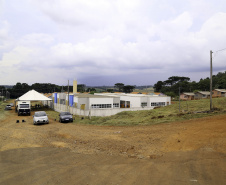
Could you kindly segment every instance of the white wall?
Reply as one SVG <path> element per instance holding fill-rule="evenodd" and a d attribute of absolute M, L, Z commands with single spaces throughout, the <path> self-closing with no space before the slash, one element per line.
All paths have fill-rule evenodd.
<path fill-rule="evenodd" d="M 170 106 L 171 102 L 171 97 L 159 96 L 158 97 L 154 96 L 152 96 L 154 97 L 150 96 L 150 105 L 151 107 L 151 103 L 158 102 L 165 102 L 165 105 L 167 105 L 167 101 Z"/>
<path fill-rule="evenodd" d="M 150 110 L 154 108 L 123 108 L 100 109 L 97 109 L 83 110 L 72 107 L 69 107 L 69 112 L 73 114 L 73 115 L 88 116 L 99 116 L 101 117 L 114 115 L 120 112 L 127 111 L 133 111 L 146 110 Z M 54 104 L 54 110 L 58 112 L 61 112 L 68 111 L 68 107 L 64 105 Z"/>
<path fill-rule="evenodd" d="M 77 103 L 78 105 L 78 97 L 74 96 L 74 104 Z"/>
<path fill-rule="evenodd" d="M 90 107 L 92 104 L 112 104 L 113 107 L 113 98 L 111 97 L 107 98 L 89 98 L 90 101 L 89 102 Z"/>
<path fill-rule="evenodd" d="M 78 98 L 78 104 L 77 108 L 81 109 L 80 108 L 82 104 L 85 104 L 85 108 L 86 110 L 89 109 L 89 98 L 85 97 L 87 98 L 80 98 L 82 97 Z"/>

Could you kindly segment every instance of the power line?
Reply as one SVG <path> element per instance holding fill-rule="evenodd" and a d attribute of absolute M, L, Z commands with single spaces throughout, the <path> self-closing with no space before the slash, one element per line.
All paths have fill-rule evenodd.
<path fill-rule="evenodd" d="M 218 52 L 220 52 L 226 50 L 226 48 L 218 50 L 214 52 L 211 53 L 214 53 L 213 59 L 214 58 L 217 56 Z"/>
<path fill-rule="evenodd" d="M 219 52 L 225 50 L 226 50 L 226 48 L 219 50 L 218 50 L 214 52 Z"/>

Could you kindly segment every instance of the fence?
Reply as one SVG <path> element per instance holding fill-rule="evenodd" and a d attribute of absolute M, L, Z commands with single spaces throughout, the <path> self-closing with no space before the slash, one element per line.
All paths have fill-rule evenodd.
<path fill-rule="evenodd" d="M 145 110 L 149 110 L 153 109 L 153 107 L 151 108 L 113 108 L 99 109 L 95 109 L 83 110 L 73 107 L 69 107 L 69 109 L 67 105 L 58 104 L 54 103 L 54 110 L 58 112 L 65 112 L 67 111 L 73 114 L 73 115 L 88 116 L 92 117 L 93 116 L 101 116 L 101 117 L 114 115 L 120 112 L 127 111 L 132 111 Z"/>

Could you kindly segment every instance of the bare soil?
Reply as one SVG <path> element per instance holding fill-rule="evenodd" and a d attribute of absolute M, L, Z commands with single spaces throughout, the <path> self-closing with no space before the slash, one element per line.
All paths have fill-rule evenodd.
<path fill-rule="evenodd" d="M 222 115 L 186 121 L 148 126 L 131 126 L 129 127 L 82 125 L 75 123 L 60 123 L 50 118 L 50 124 L 35 126 L 32 122 L 32 116 L 19 116 L 11 109 L 10 114 L 6 119 L 0 121 L 0 184 L 78 184 L 85 185 L 117 184 L 121 185 L 140 184 L 161 184 L 178 185 L 191 184 L 220 185 L 225 184 L 226 180 L 226 115 Z M 19 119 L 19 123 L 15 122 Z"/>

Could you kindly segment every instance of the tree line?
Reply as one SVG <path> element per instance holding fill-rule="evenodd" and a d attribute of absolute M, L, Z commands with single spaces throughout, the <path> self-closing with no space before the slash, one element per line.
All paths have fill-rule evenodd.
<path fill-rule="evenodd" d="M 186 92 L 208 91 L 210 91 L 210 78 L 208 77 L 204 79 L 201 78 L 198 83 L 194 81 L 190 82 L 190 78 L 189 77 L 171 76 L 173 77 L 169 77 L 167 80 L 163 81 L 159 81 L 155 84 L 154 85 L 155 92 L 161 92 L 169 96 L 176 97 L 174 96 L 178 96 L 179 91 L 179 87 L 181 93 Z M 224 72 L 220 72 L 216 75 L 213 75 L 212 78 L 212 85 L 213 89 L 226 89 L 226 71 Z"/>
<path fill-rule="evenodd" d="M 19 97 L 21 96 L 30 90 L 34 89 L 35 90 L 38 92 L 43 93 L 63 92 L 68 92 L 68 86 L 61 86 L 49 83 L 37 83 L 30 85 L 29 85 L 26 83 L 21 83 L 19 82 L 15 84 L 17 85 L 12 86 L 12 88 L 7 88 L 4 86 L 0 86 L 0 96 L 3 96 L 9 98 L 9 97 L 14 99 Z M 102 90 L 104 91 L 111 92 L 116 92 L 116 91 L 128 93 L 132 92 L 135 87 L 136 86 L 125 85 L 122 83 L 116 83 L 113 89 Z M 97 90 L 97 89 L 93 87 L 88 87 L 87 89 L 85 84 L 78 84 L 77 87 L 77 92 L 83 93 L 86 92 L 93 94 L 98 91 Z M 73 92 L 73 86 L 69 86 L 69 92 Z"/>
<path fill-rule="evenodd" d="M 0 86 L 0 97 L 1 95 L 3 96 L 13 98 L 17 98 L 21 96 L 30 90 L 34 89 L 35 90 L 38 92 L 43 93 L 63 92 L 67 92 L 68 90 L 68 86 L 61 86 L 49 83 L 37 83 L 30 85 L 29 85 L 26 83 L 21 83 L 19 82 L 11 88 L 5 88 L 5 86 Z M 83 84 L 78 84 L 77 87 L 77 91 L 80 92 L 85 92 L 85 85 Z M 73 90 L 73 86 L 69 86 L 69 92 L 72 92 Z"/>
<path fill-rule="evenodd" d="M 209 77 L 203 79 L 201 78 L 198 83 L 194 81 L 190 82 L 190 77 L 173 76 L 164 81 L 158 81 L 154 86 L 155 92 L 161 92 L 169 96 L 173 97 L 178 96 L 179 88 L 181 93 L 185 92 L 208 91 L 210 90 L 210 81 Z M 5 86 L 0 86 L 0 96 L 3 96 L 13 98 L 17 98 L 21 96 L 30 90 L 34 89 L 38 92 L 43 93 L 64 92 L 68 92 L 68 86 L 61 86 L 49 83 L 37 83 L 30 85 L 26 83 L 21 83 L 19 82 L 11 88 L 5 88 Z M 213 75 L 212 81 L 213 89 L 226 89 L 226 71 L 224 72 L 220 72 L 216 75 Z M 129 85 L 125 85 L 122 83 L 116 83 L 113 88 L 109 88 L 102 91 L 113 92 L 117 92 L 132 93 L 136 86 Z M 82 93 L 84 92 L 88 92 L 92 94 L 98 91 L 93 87 L 86 88 L 86 84 L 77 84 L 77 91 Z M 73 86 L 69 86 L 69 92 L 73 92 Z"/>

